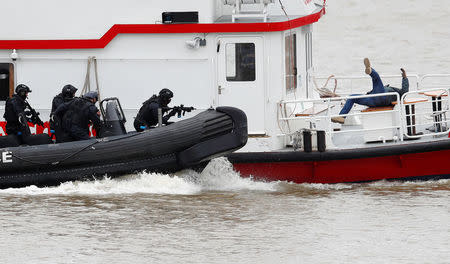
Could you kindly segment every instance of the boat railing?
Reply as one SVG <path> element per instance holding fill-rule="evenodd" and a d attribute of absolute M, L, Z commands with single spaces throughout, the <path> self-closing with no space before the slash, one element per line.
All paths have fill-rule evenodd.
<path fill-rule="evenodd" d="M 418 85 L 419 90 L 431 89 L 436 88 L 450 88 L 450 74 L 426 74 L 421 77 L 419 81 L 419 87 Z"/>
<path fill-rule="evenodd" d="M 344 115 L 340 115 L 338 110 L 345 101 L 349 99 L 368 98 L 391 96 L 395 96 L 398 104 L 400 100 L 398 93 L 384 93 L 382 94 L 377 94 L 350 96 L 335 97 L 315 99 L 308 99 L 288 100 L 279 102 L 279 117 L 278 116 L 279 127 L 282 132 L 281 136 L 285 137 L 285 142 L 288 142 L 289 138 L 299 131 L 307 129 L 316 130 L 322 130 L 326 132 L 327 137 L 331 138 L 334 135 L 341 134 L 364 133 L 375 131 L 395 130 L 399 136 L 394 140 L 403 140 L 403 131 L 404 127 L 398 122 L 393 122 L 367 127 L 362 126 L 358 120 L 362 117 L 374 117 L 387 114 L 393 116 L 396 120 L 400 120 L 402 112 L 399 108 L 394 108 L 383 111 L 366 112 L 354 111 Z M 353 120 L 360 125 L 349 126 L 345 129 L 337 129 L 331 119 L 338 116 Z M 323 107 L 314 110 L 317 105 L 321 105 Z M 295 109 L 302 109 L 297 114 Z M 303 106 L 311 106 L 308 110 Z"/>
<path fill-rule="evenodd" d="M 336 88 L 335 93 L 341 96 L 344 96 L 352 94 L 357 94 L 366 93 L 366 91 L 370 90 L 372 86 L 371 79 L 368 75 L 357 75 L 341 76 L 337 75 L 327 76 L 316 76 L 312 75 L 313 82 L 317 83 L 318 88 L 326 88 L 332 91 Z M 426 75 L 421 78 L 416 74 L 408 74 L 408 78 L 410 87 L 410 90 L 418 90 L 421 85 L 420 83 L 424 80 L 428 80 L 432 78 L 438 78 L 436 77 L 430 77 L 433 75 Z M 389 85 L 393 87 L 401 88 L 402 84 L 402 77 L 399 75 L 380 75 L 384 85 Z"/>
<path fill-rule="evenodd" d="M 450 113 L 450 99 L 449 97 L 450 87 L 446 88 L 441 88 L 421 89 L 418 91 L 413 91 L 406 93 L 402 96 L 402 100 L 401 108 L 403 121 L 402 124 L 404 126 L 405 136 L 406 139 L 416 139 L 424 137 L 436 137 L 444 135 L 448 135 L 450 131 L 447 120 L 447 117 Z"/>
<path fill-rule="evenodd" d="M 310 99 L 284 100 L 279 102 L 279 108 L 278 123 L 286 144 L 290 141 L 293 135 L 302 130 L 324 130 L 329 140 L 338 135 L 347 134 L 349 138 L 353 134 L 372 134 L 376 141 L 403 141 L 407 139 L 416 139 L 424 137 L 437 137 L 449 134 L 449 127 L 447 121 L 447 115 L 449 115 L 450 97 L 449 98 L 450 88 L 434 88 L 407 92 L 400 98 L 398 93 L 391 93 L 351 96 Z M 368 98 L 392 95 L 396 97 L 393 108 L 387 108 L 380 111 L 357 111 L 366 108 L 362 106 L 353 107 L 352 111 L 344 115 L 339 115 L 339 111 L 345 101 L 349 99 Z M 346 125 L 341 127 L 331 121 L 333 117 L 346 117 Z M 391 131 L 392 137 L 384 137 L 383 132 Z"/>

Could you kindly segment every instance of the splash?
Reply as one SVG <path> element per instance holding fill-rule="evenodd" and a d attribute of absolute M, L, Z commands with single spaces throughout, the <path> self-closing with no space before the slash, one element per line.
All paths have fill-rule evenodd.
<path fill-rule="evenodd" d="M 31 195 L 105 195 L 128 194 L 144 193 L 151 194 L 184 195 L 193 195 L 198 194 L 204 191 L 239 191 L 243 190 L 262 191 L 275 191 L 277 184 L 273 183 L 258 182 L 248 178 L 241 178 L 239 174 L 233 170 L 232 164 L 225 158 L 219 158 L 211 161 L 200 174 L 192 170 L 185 170 L 175 174 L 166 174 L 142 172 L 113 179 L 107 177 L 93 181 L 81 182 L 83 181 L 67 182 L 55 187 L 39 188 L 35 186 L 24 187 L 26 188 L 0 190 L 0 194 Z"/>
<path fill-rule="evenodd" d="M 238 191 L 242 190 L 261 191 L 276 191 L 277 189 L 278 182 L 266 182 L 256 181 L 251 178 L 242 178 L 238 172 L 234 171 L 232 164 L 225 158 L 223 157 L 212 160 L 201 173 L 196 173 L 192 171 L 185 173 L 185 177 L 188 181 L 193 182 L 202 187 L 202 190 L 211 191 Z"/>

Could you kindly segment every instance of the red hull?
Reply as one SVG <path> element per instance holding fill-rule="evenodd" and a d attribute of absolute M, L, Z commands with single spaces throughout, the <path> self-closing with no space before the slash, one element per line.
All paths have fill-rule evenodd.
<path fill-rule="evenodd" d="M 446 178 L 450 177 L 450 149 L 445 150 L 388 156 L 338 160 L 314 161 L 269 162 L 265 161 L 258 163 L 259 162 L 245 163 L 233 162 L 234 167 L 242 176 L 247 177 L 251 176 L 257 179 L 273 181 L 288 181 L 298 183 L 337 183 L 356 182 L 373 181 L 387 179 L 411 179 Z"/>

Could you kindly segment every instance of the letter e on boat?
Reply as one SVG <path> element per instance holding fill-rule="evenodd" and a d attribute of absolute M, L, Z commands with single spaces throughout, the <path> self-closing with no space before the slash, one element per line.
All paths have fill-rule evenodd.
<path fill-rule="evenodd" d="M 4 152 L 2 152 L 2 162 L 5 163 L 12 163 L 12 152 L 8 151 Z"/>

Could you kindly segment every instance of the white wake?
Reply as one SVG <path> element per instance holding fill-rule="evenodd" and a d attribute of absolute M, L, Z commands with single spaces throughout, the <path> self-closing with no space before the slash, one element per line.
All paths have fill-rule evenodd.
<path fill-rule="evenodd" d="M 277 187 L 277 183 L 269 183 L 256 181 L 250 178 L 242 178 L 233 168 L 232 164 L 225 158 L 218 158 L 211 161 L 200 174 L 192 170 L 186 170 L 173 174 L 168 174 L 150 173 L 144 172 L 113 179 L 107 177 L 93 181 L 85 181 L 67 182 L 55 187 L 39 188 L 35 186 L 24 187 L 26 188 L 0 190 L 0 194 L 37 195 L 104 195 L 144 193 L 155 194 L 192 195 L 198 194 L 205 191 L 276 191 Z"/>

